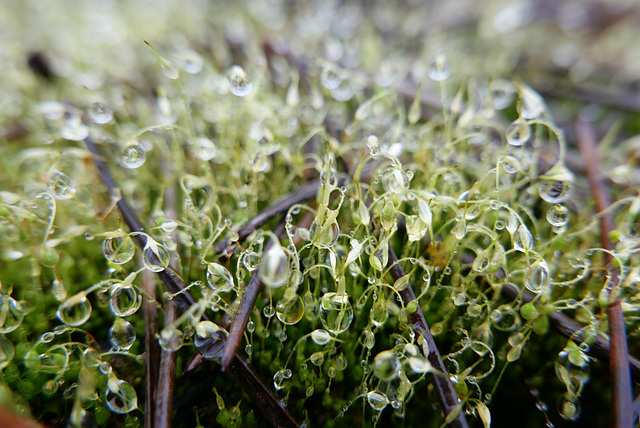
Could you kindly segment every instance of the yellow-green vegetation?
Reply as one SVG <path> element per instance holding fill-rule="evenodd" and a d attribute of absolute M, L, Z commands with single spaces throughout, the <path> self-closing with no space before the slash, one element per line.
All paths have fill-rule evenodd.
<path fill-rule="evenodd" d="M 313 426 L 440 426 L 456 415 L 444 415 L 433 380 L 448 376 L 460 401 L 457 409 L 473 426 L 514 426 L 530 420 L 537 426 L 609 423 L 608 366 L 590 353 L 596 339 L 609 337 L 606 308 L 620 296 L 632 354 L 638 350 L 639 219 L 637 107 L 579 89 L 598 84 L 614 94 L 637 78 L 640 45 L 627 42 L 637 25 L 615 15 L 635 6 L 630 2 L 472 2 L 421 2 L 149 1 L 51 2 L 1 0 L 0 25 L 0 405 L 52 426 L 141 426 L 152 408 L 145 408 L 145 342 L 151 341 L 177 356 L 173 426 L 259 426 L 266 418 L 220 365 L 229 319 L 234 317 L 253 274 L 265 285 L 250 314 L 238 353 L 298 422 Z M 575 142 L 573 119 L 581 113 L 603 136 L 599 150 L 612 204 L 598 216 Z M 194 302 L 150 338 L 144 309 L 164 315 L 168 304 L 185 294 Z M 309 196 L 249 230 L 242 227 L 276 201 L 315 183 Z M 433 367 L 426 337 L 412 321 L 423 314 L 448 373 Z M 560 311 L 580 324 L 573 341 L 554 331 L 550 317 Z M 184 291 L 169 290 L 153 275 L 171 267 L 187 286 Z M 126 199 L 144 227 L 133 231 L 116 204 Z M 612 215 L 611 251 L 601 244 L 600 218 Z M 181 376 L 191 357 L 200 352 L 211 360 Z M 106 182 L 93 161 L 104 162 L 115 180 Z M 397 278 L 391 271 L 399 263 L 406 275 Z M 590 21 L 597 15 L 611 18 L 611 22 Z M 410 288 L 416 296 L 408 302 L 403 296 Z M 609 281 L 620 280 L 612 295 Z M 100 153 L 89 152 L 85 140 Z"/>

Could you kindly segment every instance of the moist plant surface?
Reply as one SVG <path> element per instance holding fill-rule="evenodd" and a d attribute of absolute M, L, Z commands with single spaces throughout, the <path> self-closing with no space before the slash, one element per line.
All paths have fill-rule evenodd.
<path fill-rule="evenodd" d="M 49 426 L 396 426 L 630 426 L 637 421 L 632 391 L 640 373 L 638 354 L 639 214 L 638 49 L 632 42 L 640 11 L 632 2 L 527 1 L 453 2 L 204 2 L 59 2 L 52 4 L 0 1 L 0 63 L 0 391 L 1 408 Z"/>

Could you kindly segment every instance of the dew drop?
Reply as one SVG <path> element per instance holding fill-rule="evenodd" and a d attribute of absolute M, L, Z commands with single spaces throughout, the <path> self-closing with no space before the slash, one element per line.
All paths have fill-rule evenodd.
<path fill-rule="evenodd" d="M 324 353 L 320 351 L 319 351 L 312 354 L 309 359 L 311 363 L 317 366 L 321 366 L 324 362 Z"/>
<path fill-rule="evenodd" d="M 143 252 L 143 263 L 146 269 L 153 272 L 159 272 L 168 267 L 170 260 L 170 256 L 169 252 L 165 246 L 148 240 L 145 248 Z"/>
<path fill-rule="evenodd" d="M 325 329 L 336 335 L 340 334 L 347 330 L 351 324 L 354 314 L 352 306 L 346 293 L 342 293 L 328 292 L 323 295 L 320 306 L 320 318 Z"/>
<path fill-rule="evenodd" d="M 373 364 L 373 371 L 376 377 L 382 380 L 390 380 L 395 378 L 398 376 L 398 372 L 400 368 L 400 362 L 398 358 L 392 350 L 387 350 L 379 353 L 375 356 Z"/>
<path fill-rule="evenodd" d="M 211 321 L 201 321 L 196 324 L 195 328 L 196 336 L 194 342 L 195 345 L 203 356 L 208 359 L 217 359 L 222 356 L 226 342 L 228 332 Z"/>
<path fill-rule="evenodd" d="M 342 81 L 342 80 L 332 67 L 325 67 L 322 71 L 320 77 L 320 82 L 326 89 L 333 90 L 337 89 Z"/>
<path fill-rule="evenodd" d="M 84 365 L 88 368 L 92 368 L 99 367 L 102 362 L 100 355 L 100 353 L 93 348 L 87 348 L 82 354 L 82 361 Z"/>
<path fill-rule="evenodd" d="M 161 68 L 164 75 L 168 78 L 172 80 L 175 80 L 179 78 L 179 72 L 171 62 L 163 58 L 161 58 Z"/>
<path fill-rule="evenodd" d="M 135 169 L 140 167 L 144 164 L 146 156 L 144 149 L 140 143 L 135 142 L 127 145 L 122 149 L 120 155 L 119 164 L 123 167 L 129 169 Z"/>
<path fill-rule="evenodd" d="M 281 287 L 287 281 L 290 270 L 289 261 L 287 255 L 278 242 L 274 241 L 273 245 L 266 252 L 263 256 L 260 266 L 259 274 L 262 282 L 266 285 L 273 288 Z"/>
<path fill-rule="evenodd" d="M 250 272 L 254 271 L 260 266 L 261 260 L 260 256 L 256 252 L 250 251 L 243 254 L 242 258 L 242 262 L 246 269 Z"/>
<path fill-rule="evenodd" d="M 60 305 L 56 313 L 57 318 L 66 325 L 73 327 L 79 327 L 89 320 L 92 310 L 91 304 L 87 298 L 85 292 L 81 291 L 64 302 Z"/>
<path fill-rule="evenodd" d="M 282 369 L 277 372 L 276 373 L 273 378 L 274 388 L 275 386 L 276 391 L 283 389 L 287 380 L 291 378 L 292 373 L 290 369 Z"/>
<path fill-rule="evenodd" d="M 72 185 L 70 178 L 65 174 L 61 172 L 55 172 L 49 180 L 49 188 L 52 190 L 54 198 L 58 200 L 64 200 L 73 198 L 76 192 L 76 190 Z"/>
<path fill-rule="evenodd" d="M 10 340 L 3 336 L 0 336 L 0 370 L 2 370 L 8 366 L 15 357 L 15 349 L 13 344 Z"/>
<path fill-rule="evenodd" d="M 210 161 L 215 158 L 218 153 L 218 150 L 214 142 L 208 138 L 204 137 L 200 137 L 195 140 L 195 155 L 200 159 L 204 161 Z"/>
<path fill-rule="evenodd" d="M 108 261 L 115 264 L 122 264 L 126 263 L 132 259 L 135 253 L 135 246 L 131 238 L 125 233 L 121 231 L 117 231 L 103 241 L 103 253 Z"/>
<path fill-rule="evenodd" d="M 377 391 L 372 391 L 367 393 L 366 397 L 369 404 L 374 410 L 378 411 L 382 411 L 389 403 L 388 399 L 384 393 Z"/>
<path fill-rule="evenodd" d="M 228 79 L 231 93 L 239 97 L 243 97 L 247 95 L 251 92 L 252 88 L 252 84 L 243 68 L 237 65 L 233 65 L 228 72 Z"/>
<path fill-rule="evenodd" d="M 432 61 L 429 68 L 428 75 L 432 80 L 437 81 L 443 81 L 447 79 L 451 75 L 451 71 L 449 66 L 449 62 L 447 58 L 444 54 L 438 54 Z"/>
<path fill-rule="evenodd" d="M 331 339 L 331 335 L 325 330 L 321 329 L 316 329 L 311 333 L 311 337 L 314 343 L 318 345 L 323 346 L 327 344 Z"/>
<path fill-rule="evenodd" d="M 533 238 L 531 234 L 524 224 L 520 224 L 516 232 L 513 236 L 513 246 L 515 250 L 527 253 L 533 248 Z"/>
<path fill-rule="evenodd" d="M 117 283 L 112 287 L 109 302 L 110 308 L 113 314 L 119 317 L 124 317 L 132 315 L 140 308 L 142 301 L 142 296 L 133 285 L 129 284 Z"/>
<path fill-rule="evenodd" d="M 292 296 L 288 296 L 285 294 L 276 306 L 276 316 L 283 324 L 292 325 L 297 323 L 303 318 L 305 305 L 302 299 L 299 295 L 295 294 Z"/>
<path fill-rule="evenodd" d="M 97 124 L 105 124 L 111 121 L 113 117 L 113 113 L 111 109 L 103 102 L 99 101 L 92 103 L 87 112 L 88 115 L 91 121 Z"/>
<path fill-rule="evenodd" d="M 504 79 L 494 79 L 489 86 L 493 108 L 497 110 L 502 110 L 510 106 L 515 99 L 516 87 L 511 81 Z"/>
<path fill-rule="evenodd" d="M 58 263 L 60 259 L 60 256 L 56 250 L 56 249 L 48 245 L 48 242 L 47 242 L 40 246 L 39 255 L 39 259 L 41 264 L 46 267 L 55 267 Z"/>
<path fill-rule="evenodd" d="M 45 119 L 52 120 L 60 119 L 64 114 L 66 110 L 65 105 L 57 101 L 44 101 L 37 104 L 38 111 L 42 114 Z"/>
<path fill-rule="evenodd" d="M 11 332 L 17 329 L 21 324 L 25 316 L 21 304 L 13 298 L 3 293 L 0 293 L 0 334 L 3 334 Z"/>
<path fill-rule="evenodd" d="M 137 409 L 137 396 L 135 390 L 127 381 L 119 380 L 116 387 L 114 389 L 114 385 L 108 384 L 108 387 L 105 392 L 105 402 L 108 408 L 114 413 L 125 414 Z"/>
<path fill-rule="evenodd" d="M 547 202 L 555 204 L 559 204 L 565 202 L 570 195 L 570 189 L 571 185 L 567 182 L 558 180 L 542 180 L 539 186 L 539 194 L 541 198 Z"/>
<path fill-rule="evenodd" d="M 547 221 L 553 226 L 557 227 L 561 227 L 566 225 L 569 221 L 569 209 L 562 205 L 557 204 L 553 206 L 547 211 L 546 216 Z"/>
<path fill-rule="evenodd" d="M 549 285 L 551 277 L 549 268 L 545 260 L 540 260 L 525 269 L 524 275 L 525 285 L 527 289 L 533 293 L 539 293 Z"/>
<path fill-rule="evenodd" d="M 522 146 L 524 144 L 530 139 L 531 135 L 531 129 L 528 123 L 522 118 L 518 118 L 508 126 L 505 135 L 508 143 L 513 146 L 516 147 Z"/>
<path fill-rule="evenodd" d="M 374 303 L 371 309 L 369 317 L 373 326 L 378 327 L 382 325 L 387 321 L 389 314 L 387 303 L 384 299 L 380 299 Z"/>
<path fill-rule="evenodd" d="M 273 306 L 272 305 L 268 305 L 263 308 L 263 313 L 265 317 L 270 318 L 274 316 L 275 314 L 275 310 Z M 265 333 L 269 331 L 265 329 Z"/>
<path fill-rule="evenodd" d="M 233 277 L 226 267 L 216 263 L 208 263 L 206 276 L 208 285 L 216 292 L 227 292 L 233 289 L 234 285 Z"/>
<path fill-rule="evenodd" d="M 131 323 L 121 318 L 117 318 L 109 330 L 109 335 L 110 341 L 114 348 L 114 350 L 121 351 L 125 351 L 129 350 L 135 341 L 136 337 L 135 329 Z"/>
<path fill-rule="evenodd" d="M 82 124 L 80 116 L 74 113 L 70 115 L 65 124 L 61 129 L 61 136 L 65 139 L 73 141 L 81 141 L 89 135 L 89 129 L 86 125 Z"/>
<path fill-rule="evenodd" d="M 255 323 L 253 321 L 249 321 L 247 324 L 247 330 L 249 333 L 253 333 L 255 330 Z"/>
<path fill-rule="evenodd" d="M 367 146 L 369 150 L 370 155 L 375 157 L 376 156 L 380 153 L 379 141 L 377 136 L 373 135 L 370 135 L 367 139 Z"/>
<path fill-rule="evenodd" d="M 175 327 L 169 327 L 164 329 L 160 332 L 158 341 L 161 347 L 165 350 L 170 352 L 174 352 L 181 348 L 183 344 L 183 333 Z"/>

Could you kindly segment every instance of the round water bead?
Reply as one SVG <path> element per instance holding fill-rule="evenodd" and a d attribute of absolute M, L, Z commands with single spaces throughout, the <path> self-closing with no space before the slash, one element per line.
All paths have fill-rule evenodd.
<path fill-rule="evenodd" d="M 204 161 L 209 161 L 215 158 L 218 152 L 217 148 L 213 141 L 212 142 L 209 138 L 202 137 L 195 139 L 195 149 L 194 154 L 200 159 Z"/>
<path fill-rule="evenodd" d="M 273 380 L 276 391 L 279 390 L 283 389 L 287 380 L 291 378 L 293 372 L 289 369 L 281 369 L 274 375 Z"/>
<path fill-rule="evenodd" d="M 229 271 L 223 266 L 219 264 L 215 263 L 208 263 L 206 276 L 207 278 L 207 282 L 212 289 L 217 292 L 227 292 L 233 289 L 234 285 L 233 277 Z"/>
<path fill-rule="evenodd" d="M 367 139 L 367 146 L 369 150 L 371 156 L 376 156 L 379 154 L 380 150 L 378 137 L 374 135 L 370 135 Z"/>
<path fill-rule="evenodd" d="M 567 225 L 569 221 L 569 209 L 562 205 L 558 204 L 553 206 L 547 211 L 546 216 L 547 221 L 554 227 L 561 227 Z"/>
<path fill-rule="evenodd" d="M 387 307 L 387 303 L 385 299 L 378 299 L 373 305 L 370 312 L 369 317 L 373 326 L 378 327 L 382 325 L 387 321 L 389 312 Z"/>
<path fill-rule="evenodd" d="M 58 200 L 64 200 L 73 198 L 76 192 L 76 190 L 72 185 L 70 178 L 65 174 L 59 171 L 52 174 L 49 180 L 48 187 L 52 190 L 54 198 Z"/>
<path fill-rule="evenodd" d="M 127 145 L 122 149 L 120 154 L 120 158 L 118 162 L 122 167 L 130 169 L 135 169 L 141 167 L 144 163 L 146 158 L 146 154 L 141 143 L 135 142 Z"/>
<path fill-rule="evenodd" d="M 88 115 L 91 121 L 97 124 L 105 124 L 111 121 L 113 117 L 113 113 L 111 109 L 103 102 L 99 101 L 92 103 L 87 112 Z"/>
<path fill-rule="evenodd" d="M 105 400 L 106 404 L 113 413 L 125 414 L 137 409 L 137 395 L 134 388 L 127 382 L 122 380 L 117 381 L 117 386 L 109 384 L 105 392 Z"/>
<path fill-rule="evenodd" d="M 81 291 L 64 302 L 60 305 L 56 313 L 58 319 L 65 324 L 71 327 L 79 327 L 89 320 L 92 312 L 92 307 L 84 291 Z"/>
<path fill-rule="evenodd" d="M 125 317 L 134 314 L 140 308 L 142 301 L 142 296 L 133 285 L 118 283 L 112 287 L 109 303 L 112 313 L 119 317 Z"/>
<path fill-rule="evenodd" d="M 534 293 L 539 293 L 549 285 L 551 277 L 550 274 L 550 270 L 545 260 L 540 260 L 525 269 L 524 276 L 525 285 L 528 290 Z"/>
<path fill-rule="evenodd" d="M 320 318 L 325 329 L 336 335 L 340 334 L 347 330 L 351 324 L 354 314 L 352 306 L 346 293 L 327 292 L 322 297 L 320 307 Z"/>
<path fill-rule="evenodd" d="M 38 357 L 40 364 L 38 370 L 45 373 L 58 374 L 64 372 L 69 369 L 69 352 L 65 346 L 61 345 L 54 345 L 44 353 L 39 355 Z"/>
<path fill-rule="evenodd" d="M 159 336 L 158 341 L 160 345 L 163 349 L 167 351 L 172 352 L 176 351 L 182 347 L 183 343 L 183 333 L 175 327 L 171 327 L 161 330 Z"/>
<path fill-rule="evenodd" d="M 129 350 L 135 341 L 136 337 L 135 329 L 132 324 L 122 318 L 116 318 L 113 325 L 109 330 L 110 341 L 113 346 L 114 350 L 125 351 Z"/>
<path fill-rule="evenodd" d="M 267 250 L 262 259 L 259 273 L 261 281 L 266 285 L 274 288 L 281 287 L 288 279 L 290 269 L 289 262 L 287 255 L 278 242 L 274 242 L 270 249 Z"/>
<path fill-rule="evenodd" d="M 382 411 L 389 403 L 388 399 L 384 393 L 377 391 L 372 391 L 367 393 L 366 397 L 369 404 L 374 410 L 378 411 Z"/>
<path fill-rule="evenodd" d="M 283 324 L 292 325 L 297 323 L 303 318 L 305 306 L 302 298 L 296 294 L 294 289 L 291 297 L 288 289 L 287 292 L 280 301 L 276 304 L 276 316 Z"/>
<path fill-rule="evenodd" d="M 533 238 L 531 234 L 524 224 L 521 224 L 513 235 L 513 246 L 515 250 L 523 252 L 529 252 L 533 247 Z"/>
<path fill-rule="evenodd" d="M 228 332 L 211 321 L 201 321 L 196 324 L 195 328 L 196 336 L 194 342 L 195 345 L 203 356 L 208 359 L 217 359 L 221 357 L 224 351 L 224 349 Z"/>
<path fill-rule="evenodd" d="M 381 352 L 375 356 L 373 364 L 373 371 L 376 377 L 382 380 L 390 380 L 396 378 L 400 369 L 400 361 L 393 350 L 387 350 Z"/>
<path fill-rule="evenodd" d="M 386 172 L 381 178 L 382 183 L 385 190 L 394 193 L 404 193 L 408 189 L 409 185 L 409 180 L 407 176 L 404 171 L 399 168 L 392 168 Z"/>
<path fill-rule="evenodd" d="M 17 329 L 21 324 L 25 316 L 21 304 L 13 298 L 3 293 L 0 293 L 0 316 L 0 334 L 4 334 L 9 333 Z"/>
<path fill-rule="evenodd" d="M 143 263 L 145 268 L 153 272 L 159 272 L 163 270 L 168 267 L 170 260 L 170 254 L 167 248 L 160 244 L 155 243 L 154 242 L 152 246 L 148 241 L 147 246 L 144 250 L 143 255 Z"/>
<path fill-rule="evenodd" d="M 12 342 L 4 336 L 0 336 L 0 370 L 4 369 L 10 364 L 13 359 L 15 355 L 15 349 Z"/>
<path fill-rule="evenodd" d="M 245 268 L 250 272 L 254 271 L 260 266 L 261 260 L 260 255 L 252 251 L 250 251 L 243 254 L 242 258 L 242 262 Z"/>
<path fill-rule="evenodd" d="M 60 302 L 64 301 L 66 299 L 67 295 L 67 290 L 65 285 L 60 279 L 56 279 L 52 282 L 52 286 L 51 291 L 55 298 Z"/>
<path fill-rule="evenodd" d="M 507 174 L 514 174 L 522 170 L 519 160 L 512 156 L 504 156 L 502 159 L 502 166 Z"/>
<path fill-rule="evenodd" d="M 429 68 L 428 75 L 432 80 L 437 81 L 443 81 L 450 77 L 451 73 L 449 62 L 447 58 L 444 54 L 438 54 L 432 61 Z"/>
<path fill-rule="evenodd" d="M 233 65 L 228 72 L 228 77 L 230 88 L 231 93 L 239 97 L 243 97 L 247 95 L 251 92 L 252 88 L 252 84 L 243 68 L 237 65 Z"/>
<path fill-rule="evenodd" d="M 538 188 L 540 197 L 545 201 L 554 204 L 559 204 L 565 202 L 570 196 L 571 185 L 568 181 L 552 180 L 542 180 L 539 184 Z"/>
<path fill-rule="evenodd" d="M 102 363 L 100 353 L 93 348 L 87 348 L 82 354 L 82 361 L 84 365 L 88 368 L 92 368 L 99 367 Z"/>
<path fill-rule="evenodd" d="M 108 261 L 115 264 L 122 264 L 126 263 L 132 259 L 135 253 L 135 246 L 131 238 L 125 233 L 121 231 L 118 231 L 103 241 L 103 253 Z"/>
<path fill-rule="evenodd" d="M 332 338 L 330 334 L 325 330 L 321 329 L 316 329 L 311 333 L 311 337 L 314 343 L 318 345 L 323 346 L 327 344 L 331 339 Z"/>
<path fill-rule="evenodd" d="M 521 146 L 527 142 L 530 138 L 532 134 L 530 126 L 524 119 L 518 118 L 507 127 L 505 134 L 507 142 L 512 146 L 517 147 Z"/>
<path fill-rule="evenodd" d="M 516 91 L 516 87 L 510 80 L 504 79 L 494 79 L 489 86 L 493 108 L 497 110 L 502 110 L 510 106 L 515 99 Z"/>

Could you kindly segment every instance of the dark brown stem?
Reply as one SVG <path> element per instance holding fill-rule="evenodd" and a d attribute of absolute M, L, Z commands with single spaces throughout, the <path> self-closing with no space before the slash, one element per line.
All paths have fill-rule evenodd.
<path fill-rule="evenodd" d="M 458 397 L 454 389 L 435 342 L 431 334 L 419 304 L 415 312 L 409 314 L 409 319 L 417 336 L 423 336 L 429 348 L 429 353 L 427 357 L 433 368 L 440 372 L 436 374 L 431 373 L 431 377 L 441 405 L 446 416 L 453 411 L 459 412 L 456 418 L 452 421 L 452 425 L 456 427 L 467 427 L 468 425 L 460 406 Z M 389 244 L 389 265 L 391 275 L 395 281 L 406 275 L 400 264 L 394 251 Z M 410 284 L 406 288 L 399 292 L 405 307 L 411 302 L 417 303 L 415 294 Z"/>
<path fill-rule="evenodd" d="M 278 215 L 286 212 L 294 205 L 305 201 L 315 197 L 320 184 L 319 180 L 315 180 L 287 194 L 267 207 L 238 231 L 238 242 L 242 242 L 254 231 L 274 217 Z M 218 254 L 228 253 L 232 243 L 227 239 L 215 245 L 215 252 Z"/>
<path fill-rule="evenodd" d="M 236 355 L 229 367 L 229 370 L 240 385 L 252 399 L 258 408 L 274 427 L 298 427 L 294 419 L 260 380 L 248 364 Z M 196 302 L 190 293 L 184 290 L 187 286 L 177 273 L 170 269 L 165 269 L 157 273 L 170 293 L 177 294 L 173 299 L 180 311 L 186 311 Z M 111 194 L 118 189 L 101 155 L 93 142 L 88 138 L 84 140 L 87 147 L 94 157 L 93 160 L 100 174 L 101 179 Z M 143 229 L 134 212 L 123 196 L 117 204 L 124 221 L 132 231 L 142 232 Z M 134 240 L 140 248 L 144 248 L 146 243 L 145 235 L 135 235 Z M 207 315 L 203 314 L 201 319 L 208 320 Z"/>
<path fill-rule="evenodd" d="M 169 428 L 171 425 L 171 420 L 173 405 L 173 395 L 175 380 L 177 352 L 162 350 L 161 355 L 158 380 L 158 387 L 156 395 L 156 403 L 154 420 L 155 422 L 155 427 L 164 428 Z M 176 306 L 171 300 L 167 300 L 165 305 L 164 318 L 164 327 L 166 328 L 172 325 L 176 318 Z"/>
<path fill-rule="evenodd" d="M 619 278 L 616 270 L 612 265 L 611 256 L 607 254 L 606 258 L 611 279 L 607 284 L 607 291 L 615 300 L 606 310 L 608 319 L 611 348 L 610 368 L 613 386 L 612 390 L 613 426 L 617 428 L 633 427 L 631 410 L 632 396 L 632 388 L 628 357 L 628 347 L 626 337 L 626 330 L 619 297 L 615 297 L 619 286 Z M 576 123 L 576 132 L 579 147 L 585 161 L 585 169 L 596 204 L 596 208 L 600 214 L 601 241 L 604 248 L 608 250 L 614 249 L 609 237 L 610 232 L 615 228 L 612 216 L 608 213 L 602 212 L 611 205 L 606 191 L 599 177 L 599 165 L 596 149 L 596 140 L 594 131 L 588 122 L 579 117 Z"/>
<path fill-rule="evenodd" d="M 157 327 L 156 287 L 154 277 L 151 271 L 146 270 L 142 272 L 142 282 L 146 293 L 143 297 L 143 303 L 145 322 L 145 335 L 146 339 L 145 344 L 145 367 L 146 371 L 145 376 L 145 428 L 154 428 L 153 420 L 154 412 L 152 409 L 154 399 L 156 395 L 157 383 L 156 383 L 160 357 L 160 348 L 156 339 Z"/>
<path fill-rule="evenodd" d="M 235 356 L 242 341 L 243 334 L 258 296 L 264 287 L 259 275 L 260 266 L 253 273 L 241 297 L 238 310 L 231 324 L 227 340 L 221 362 L 223 369 L 227 369 Z M 280 222 L 274 231 L 276 236 L 280 236 L 284 231 L 284 223 Z M 270 239 L 263 249 L 263 254 L 267 252 L 275 242 Z"/>

